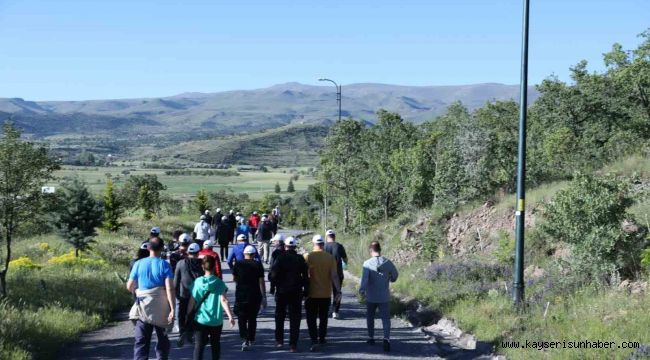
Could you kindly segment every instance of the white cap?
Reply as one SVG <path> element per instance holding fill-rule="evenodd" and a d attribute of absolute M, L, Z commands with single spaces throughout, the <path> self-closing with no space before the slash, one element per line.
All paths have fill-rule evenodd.
<path fill-rule="evenodd" d="M 268 220 L 267 216 L 262 216 L 261 219 L 261 221 L 267 221 Z"/>
<path fill-rule="evenodd" d="M 237 215 L 235 218 L 238 223 L 241 219 L 241 216 Z"/>
<path fill-rule="evenodd" d="M 149 246 L 149 242 L 143 242 L 140 247 L 140 249 L 144 250 L 148 250 L 149 249 L 148 244 Z"/>
<path fill-rule="evenodd" d="M 160 227 L 152 227 L 150 231 L 151 234 L 156 234 L 156 235 L 160 234 L 161 230 L 160 231 Z"/>
<path fill-rule="evenodd" d="M 221 220 L 223 221 L 227 221 L 228 220 L 228 216 L 222 216 Z"/>
<path fill-rule="evenodd" d="M 186 233 L 184 233 L 179 236 L 179 241 L 182 243 L 186 243 L 191 242 L 191 236 L 188 234 Z"/>
<path fill-rule="evenodd" d="M 245 241 L 247 240 L 247 236 L 245 234 L 241 234 L 237 236 L 237 241 Z"/>
<path fill-rule="evenodd" d="M 201 215 L 200 218 L 200 220 L 205 220 L 206 218 L 206 216 L 205 215 Z"/>
<path fill-rule="evenodd" d="M 212 240 L 208 240 L 203 243 L 203 248 L 206 249 L 211 248 L 215 246 L 214 242 Z"/>
<path fill-rule="evenodd" d="M 312 243 L 317 244 L 322 244 L 324 243 L 324 239 L 323 238 L 320 234 L 315 234 L 312 239 Z"/>
<path fill-rule="evenodd" d="M 278 241 L 282 242 L 285 241 L 285 238 L 283 234 L 282 234 L 279 233 L 275 235 L 272 239 L 272 241 Z"/>
<path fill-rule="evenodd" d="M 216 212 L 217 210 L 217 212 L 221 212 L 221 208 L 217 208 Z"/>
<path fill-rule="evenodd" d="M 257 253 L 257 251 L 254 246 L 249 245 L 247 246 L 246 246 L 243 253 L 246 254 L 253 254 Z"/>
<path fill-rule="evenodd" d="M 205 210 L 205 212 L 203 213 L 207 214 L 205 215 L 210 214 L 210 210 Z"/>
<path fill-rule="evenodd" d="M 253 211 L 253 215 L 257 215 L 259 213 L 257 211 Z"/>
<path fill-rule="evenodd" d="M 188 248 L 188 253 L 190 253 L 194 254 L 199 252 L 200 250 L 200 248 L 198 244 L 196 243 L 192 243 Z"/>
<path fill-rule="evenodd" d="M 291 236 L 284 240 L 285 246 L 293 247 L 296 247 L 298 244 L 298 240 Z"/>
<path fill-rule="evenodd" d="M 326 236 L 334 236 L 336 235 L 334 230 L 330 229 L 329 228 L 326 232 Z"/>
<path fill-rule="evenodd" d="M 234 212 L 234 210 L 232 209 L 228 212 L 231 214 L 235 213 Z"/>

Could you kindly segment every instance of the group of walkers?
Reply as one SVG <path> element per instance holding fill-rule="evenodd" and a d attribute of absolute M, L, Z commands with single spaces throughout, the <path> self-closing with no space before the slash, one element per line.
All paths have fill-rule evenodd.
<path fill-rule="evenodd" d="M 179 336 L 177 346 L 183 346 L 187 342 L 194 343 L 194 359 L 203 359 L 206 345 L 210 345 L 213 360 L 220 357 L 220 342 L 225 315 L 232 328 L 237 320 L 243 351 L 251 350 L 256 340 L 257 317 L 267 306 L 267 294 L 264 263 L 268 264 L 269 293 L 275 298 L 275 342 L 278 349 L 285 347 L 285 319 L 289 317 L 289 352 L 297 352 L 303 305 L 311 343 L 310 351 L 314 351 L 327 342 L 328 319 L 332 305 L 331 318 L 340 318 L 343 275 L 348 260 L 344 246 L 337 242 L 335 232 L 329 229 L 324 237 L 315 234 L 312 239 L 313 251 L 301 254 L 298 239 L 277 233 L 277 222 L 273 231 L 264 229 L 272 223 L 263 215 L 256 224 L 237 215 L 239 224 L 231 234 L 236 237 L 236 244 L 228 255 L 228 244 L 218 243 L 227 250 L 218 255 L 212 238 L 200 238 L 199 234 L 173 232 L 173 239 L 166 247 L 160 236 L 160 228 L 151 228 L 149 239 L 142 244 L 130 272 L 126 288 L 134 294 L 134 304 L 129 315 L 135 326 L 134 360 L 147 359 L 154 330 L 157 337 L 156 351 L 158 359 L 168 359 L 171 346 L 168 335 L 177 319 Z M 382 320 L 384 333 L 383 344 L 384 351 L 390 351 L 390 338 L 389 283 L 396 281 L 398 274 L 393 264 L 382 256 L 379 242 L 373 242 L 369 249 L 372 257 L 364 263 L 360 292 L 367 304 L 368 344 L 374 344 L 374 320 L 377 309 Z M 226 295 L 228 287 L 223 280 L 222 261 L 231 269 L 235 285 L 235 301 L 232 307 Z M 210 222 L 210 229 L 216 216 L 209 220 L 206 213 L 200 222 Z M 256 237 L 258 247 L 248 240 Z M 222 216 L 220 226 L 226 226 Z M 274 250 L 271 254 L 271 240 Z M 257 225 L 254 233 L 252 225 Z"/>

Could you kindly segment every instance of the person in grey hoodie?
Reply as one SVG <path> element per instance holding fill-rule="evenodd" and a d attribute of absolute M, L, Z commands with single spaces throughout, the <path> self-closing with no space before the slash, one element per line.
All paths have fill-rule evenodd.
<path fill-rule="evenodd" d="M 360 288 L 359 291 L 361 296 L 366 299 L 367 311 L 367 323 L 369 339 L 367 343 L 371 345 L 375 344 L 374 337 L 374 327 L 375 313 L 379 308 L 379 315 L 382 321 L 384 335 L 383 344 L 383 348 L 386 352 L 390 351 L 390 332 L 391 328 L 390 311 L 389 303 L 390 299 L 390 293 L 389 284 L 396 281 L 398 277 L 398 271 L 392 262 L 381 255 L 381 247 L 378 241 L 373 241 L 368 248 L 372 257 L 364 262 Z"/>
<path fill-rule="evenodd" d="M 197 257 L 201 247 L 197 244 L 193 243 L 188 248 L 188 256 L 177 264 L 174 276 L 174 285 L 178 302 L 178 316 L 179 334 L 178 345 L 182 346 L 185 340 L 192 342 L 193 334 L 187 332 L 187 310 L 191 296 L 192 285 L 197 278 L 203 276 L 204 272 L 202 266 L 202 260 Z"/>

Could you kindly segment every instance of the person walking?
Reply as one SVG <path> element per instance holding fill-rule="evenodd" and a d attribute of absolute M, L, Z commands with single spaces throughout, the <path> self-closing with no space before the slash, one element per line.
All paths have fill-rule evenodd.
<path fill-rule="evenodd" d="M 236 235 L 237 239 L 240 235 L 243 235 L 248 239 L 251 234 L 251 228 L 246 224 L 246 220 L 244 217 L 240 217 L 239 225 L 237 227 L 236 231 Z"/>
<path fill-rule="evenodd" d="M 348 263 L 348 258 L 344 246 L 336 241 L 336 235 L 334 230 L 326 230 L 326 238 L 325 251 L 334 256 L 337 266 L 338 281 L 342 286 L 344 278 L 343 262 Z M 333 291 L 332 316 L 333 319 L 338 319 L 341 305 L 341 297 L 339 297 L 335 287 L 332 287 Z"/>
<path fill-rule="evenodd" d="M 188 307 L 188 314 L 191 314 L 190 318 L 194 323 L 196 334 L 195 344 L 193 356 L 193 360 L 202 360 L 204 357 L 204 349 L 209 341 L 211 347 L 212 359 L 220 359 L 220 341 L 223 328 L 223 311 L 227 314 L 231 327 L 234 327 L 235 321 L 227 298 L 225 295 L 227 288 L 226 284 L 214 274 L 215 264 L 215 259 L 208 256 L 203 259 L 202 263 L 202 267 L 204 271 L 204 276 L 197 278 L 192 287 L 191 297 Z"/>
<path fill-rule="evenodd" d="M 201 215 L 199 222 L 195 225 L 194 230 L 196 234 L 196 240 L 201 242 L 201 244 L 205 241 L 210 240 L 210 235 L 211 229 L 210 225 L 206 222 L 206 217 L 205 215 Z"/>
<path fill-rule="evenodd" d="M 381 247 L 379 242 L 373 241 L 369 247 L 371 258 L 364 262 L 359 293 L 366 301 L 367 310 L 368 344 L 374 345 L 374 326 L 375 314 L 378 308 L 382 323 L 384 336 L 383 339 L 383 348 L 385 352 L 390 352 L 390 334 L 391 328 L 389 300 L 390 302 L 390 292 L 389 287 L 391 282 L 395 282 L 398 277 L 398 271 L 392 262 L 381 255 Z"/>
<path fill-rule="evenodd" d="M 261 263 L 261 260 L 255 246 L 249 244 L 248 239 L 245 235 L 241 234 L 237 236 L 237 244 L 232 250 L 228 258 L 227 263 L 230 269 L 234 271 L 235 264 L 244 260 L 245 259 L 244 255 L 244 251 L 247 246 L 251 246 L 256 249 L 255 255 L 254 256 L 254 260 Z"/>
<path fill-rule="evenodd" d="M 176 269 L 178 263 L 187 257 L 188 253 L 188 248 L 191 243 L 191 239 L 190 235 L 186 233 L 183 233 L 178 236 L 178 242 L 177 249 L 171 252 L 168 258 L 169 262 L 172 267 L 172 271 Z"/>
<path fill-rule="evenodd" d="M 257 317 L 261 307 L 267 307 L 266 292 L 264 278 L 264 269 L 260 262 L 258 262 L 253 259 L 257 251 L 253 246 L 248 245 L 244 250 L 244 260 L 236 263 L 233 270 L 233 276 L 236 284 L 235 301 L 235 313 L 238 317 L 239 332 L 242 340 L 242 351 L 247 351 L 254 345 L 257 326 Z"/>
<path fill-rule="evenodd" d="M 206 209 L 204 213 L 206 223 L 210 226 L 212 226 L 213 221 L 213 217 L 211 215 L 210 210 L 208 210 Z"/>
<path fill-rule="evenodd" d="M 228 259 L 228 248 L 232 239 L 232 231 L 230 227 L 229 221 L 227 216 L 223 216 L 216 231 L 216 237 L 220 247 L 220 253 L 221 259 Z"/>
<path fill-rule="evenodd" d="M 131 309 L 129 317 L 134 323 L 135 328 L 134 355 L 134 360 L 143 360 L 148 359 L 152 335 L 155 330 L 157 338 L 156 350 L 157 358 L 161 360 L 167 360 L 169 356 L 170 346 L 168 335 L 168 329 L 173 323 L 174 317 L 175 297 L 173 283 L 173 273 L 170 264 L 160 257 L 164 247 L 163 241 L 157 238 L 151 238 L 148 244 L 149 256 L 135 262 L 126 285 L 127 290 L 136 294 L 136 300 Z"/>
<path fill-rule="evenodd" d="M 238 221 L 235 214 L 234 209 L 230 209 L 228 217 L 228 221 L 229 227 L 231 231 L 230 238 L 230 242 L 234 243 L 232 244 L 234 245 L 235 244 L 236 234 L 236 228 L 238 224 Z"/>
<path fill-rule="evenodd" d="M 216 229 L 220 224 L 221 222 L 221 220 L 223 216 L 221 208 L 217 208 L 215 215 L 213 217 L 212 227 Z"/>
<path fill-rule="evenodd" d="M 273 250 L 271 254 L 271 258 L 270 262 L 271 266 L 272 266 L 274 262 L 285 250 L 285 238 L 283 234 L 275 234 L 271 241 L 273 246 Z"/>
<path fill-rule="evenodd" d="M 288 237 L 285 242 L 285 249 L 272 264 L 270 272 L 270 280 L 272 288 L 271 294 L 275 296 L 276 307 L 275 314 L 275 333 L 276 347 L 281 348 L 284 343 L 284 324 L 286 317 L 288 307 L 289 313 L 289 342 L 290 352 L 297 352 L 297 346 L 299 338 L 302 298 L 308 294 L 309 284 L 309 273 L 307 264 L 304 258 L 296 253 L 297 241 L 294 237 Z"/>
<path fill-rule="evenodd" d="M 261 256 L 265 264 L 269 264 L 270 256 L 270 241 L 274 235 L 272 231 L 272 227 L 267 217 L 263 216 L 258 228 L 258 236 L 257 240 L 259 241 L 260 256 Z"/>
<path fill-rule="evenodd" d="M 258 227 L 260 222 L 260 218 L 257 212 L 258 211 L 254 211 L 249 218 L 248 224 L 250 228 L 251 235 L 251 239 L 255 240 L 257 239 L 257 235 Z"/>
<path fill-rule="evenodd" d="M 326 343 L 329 307 L 332 300 L 332 287 L 336 288 L 337 297 L 341 297 L 340 287 L 335 258 L 324 250 L 324 245 L 325 241 L 321 235 L 317 234 L 312 239 L 313 247 L 313 251 L 304 255 L 309 271 L 309 287 L 308 296 L 305 302 L 305 306 L 308 328 L 312 344 L 309 351 L 316 351 L 318 346 Z"/>
<path fill-rule="evenodd" d="M 221 262 L 219 256 L 213 249 L 216 245 L 211 241 L 213 240 L 209 240 L 204 242 L 203 248 L 198 254 L 199 259 L 202 259 L 206 257 L 213 257 L 215 260 L 215 266 L 214 275 L 221 279 L 223 278 L 222 273 Z"/>
<path fill-rule="evenodd" d="M 192 286 L 195 280 L 204 274 L 202 267 L 202 260 L 198 258 L 200 247 L 195 242 L 189 245 L 187 252 L 187 257 L 179 262 L 174 273 L 174 285 L 176 297 L 178 301 L 178 317 L 179 333 L 178 346 L 183 346 L 184 340 L 192 340 L 192 334 L 187 333 L 187 311 L 191 295 Z"/>

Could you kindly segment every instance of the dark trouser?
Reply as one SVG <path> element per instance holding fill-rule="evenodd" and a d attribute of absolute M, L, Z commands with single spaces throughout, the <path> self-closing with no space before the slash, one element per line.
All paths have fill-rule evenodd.
<path fill-rule="evenodd" d="M 381 318 L 383 327 L 384 339 L 389 340 L 390 338 L 391 325 L 390 314 L 390 307 L 388 302 L 384 303 L 375 303 L 367 302 L 367 320 L 368 334 L 370 339 L 374 338 L 374 330 L 375 314 L 377 309 L 379 309 L 379 317 Z"/>
<path fill-rule="evenodd" d="M 327 333 L 328 316 L 329 308 L 331 302 L 331 298 L 308 298 L 305 302 L 305 307 L 309 334 L 312 342 L 321 341 L 325 340 Z M 317 317 L 319 321 L 318 328 L 317 325 Z"/>
<path fill-rule="evenodd" d="M 202 360 L 205 347 L 209 340 L 211 347 L 212 359 L 220 359 L 220 340 L 223 326 L 208 326 L 197 323 L 195 324 L 196 335 L 193 359 L 196 360 Z"/>
<path fill-rule="evenodd" d="M 226 261 L 228 257 L 228 248 L 229 244 L 227 243 L 220 243 L 220 256 L 222 261 Z"/>
<path fill-rule="evenodd" d="M 290 331 L 289 340 L 289 345 L 293 347 L 297 346 L 299 335 L 301 319 L 301 293 L 299 291 L 294 293 L 277 293 L 275 298 L 276 302 L 275 317 L 275 338 L 277 343 L 283 343 L 284 339 L 284 324 L 286 316 L 286 309 L 289 308 Z"/>
<path fill-rule="evenodd" d="M 156 351 L 157 359 L 164 360 L 168 359 L 170 348 L 170 343 L 165 328 L 159 327 L 145 323 L 140 320 L 135 320 L 134 360 L 145 360 L 149 358 L 150 345 L 153 332 L 155 330 L 157 337 Z"/>
<path fill-rule="evenodd" d="M 258 228 L 251 227 L 250 229 L 251 235 L 251 239 L 249 239 L 250 244 L 251 243 L 254 243 L 256 239 L 257 229 Z"/>
<path fill-rule="evenodd" d="M 239 330 L 240 336 L 242 340 L 249 341 L 255 341 L 256 330 L 257 326 L 257 318 L 260 308 L 261 304 L 261 300 L 247 303 L 236 303 L 235 305 L 237 309 L 238 323 Z"/>
<path fill-rule="evenodd" d="M 178 322 L 179 332 L 180 334 L 184 334 L 186 330 L 187 315 L 187 311 L 189 302 L 189 298 L 185 298 L 179 297 L 178 300 Z"/>
<path fill-rule="evenodd" d="M 340 280 L 339 284 L 341 290 L 339 291 L 336 290 L 336 286 L 332 283 L 333 302 L 332 300 L 333 312 L 334 312 L 338 313 L 340 309 L 341 305 L 341 300 L 340 298 L 337 302 L 337 296 L 342 290 L 343 279 L 344 279 L 343 275 L 340 275 L 339 280 Z"/>

